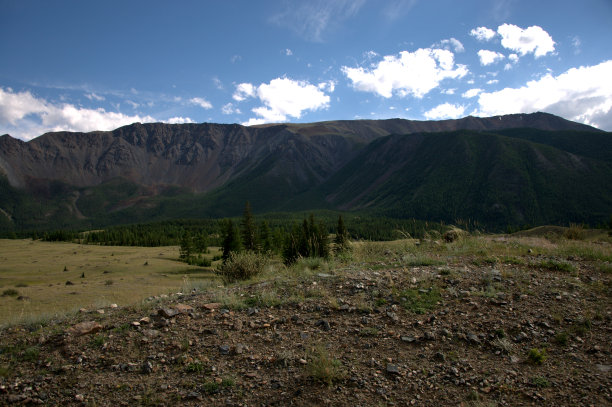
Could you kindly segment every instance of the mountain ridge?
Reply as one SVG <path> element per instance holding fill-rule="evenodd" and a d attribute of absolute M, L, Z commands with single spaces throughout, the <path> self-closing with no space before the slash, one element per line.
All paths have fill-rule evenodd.
<path fill-rule="evenodd" d="M 612 214 L 612 190 L 598 181 L 611 178 L 612 145 L 609 133 L 544 113 L 437 121 L 412 121 L 403 119 L 338 121 L 297 124 L 287 123 L 246 127 L 235 124 L 190 124 L 136 123 L 113 130 L 84 133 L 61 132 L 47 133 L 28 142 L 5 136 L 0 137 L 0 171 L 7 179 L 0 191 L 0 207 L 11 221 L 28 218 L 15 202 L 17 195 L 37 220 L 28 223 L 44 224 L 61 219 L 64 224 L 90 222 L 103 225 L 105 217 L 127 218 L 183 215 L 192 217 L 237 215 L 247 199 L 260 211 L 306 209 L 374 210 L 397 216 L 449 221 L 459 217 L 476 217 L 488 225 L 577 220 L 593 221 L 602 218 L 607 210 Z M 551 200 L 533 188 L 549 191 L 558 200 L 561 194 L 571 194 L 564 177 L 579 185 L 594 185 L 601 193 L 580 190 L 596 203 L 591 214 L 588 208 L 567 212 L 555 207 L 555 217 L 541 214 L 554 207 L 549 203 L 532 213 L 524 207 L 536 207 Z M 514 179 L 518 186 L 512 189 L 521 199 L 508 196 L 508 209 L 492 216 L 476 203 L 480 196 L 504 195 L 504 183 Z M 544 173 L 557 180 L 555 186 L 530 181 Z M 448 209 L 440 208 L 439 201 L 449 201 Z M 485 172 L 504 167 L 491 175 L 486 179 Z M 505 206 L 491 198 L 489 205 Z M 560 179 L 550 174 L 565 174 Z"/>

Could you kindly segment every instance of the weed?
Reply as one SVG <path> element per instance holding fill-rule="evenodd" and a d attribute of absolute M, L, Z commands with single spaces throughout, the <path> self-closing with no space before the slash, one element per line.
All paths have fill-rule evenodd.
<path fill-rule="evenodd" d="M 553 339 L 555 343 L 561 346 L 567 346 L 569 339 L 569 334 L 566 332 L 560 332 L 555 335 L 554 339 Z"/>
<path fill-rule="evenodd" d="M 547 359 L 547 353 L 545 348 L 540 349 L 536 348 L 531 348 L 528 354 L 528 361 L 533 364 L 540 365 Z"/>
<path fill-rule="evenodd" d="M 547 388 L 551 386 L 550 382 L 544 377 L 540 376 L 535 376 L 537 377 L 531 377 L 529 381 L 534 386 L 538 388 Z"/>
<path fill-rule="evenodd" d="M 114 284 L 114 281 L 112 280 L 106 280 L 105 283 L 106 286 L 109 286 Z"/>
<path fill-rule="evenodd" d="M 359 334 L 364 337 L 374 337 L 378 336 L 379 332 L 380 331 L 376 328 L 372 327 L 366 327 L 361 330 Z"/>
<path fill-rule="evenodd" d="M 493 340 L 492 345 L 497 349 L 506 354 L 510 354 L 513 349 L 513 345 L 511 341 L 504 337 L 503 337 Z"/>
<path fill-rule="evenodd" d="M 219 384 L 214 381 L 208 381 L 203 384 L 202 389 L 204 393 L 209 395 L 217 393 L 219 390 Z"/>
<path fill-rule="evenodd" d="M 197 361 L 189 363 L 184 370 L 189 373 L 200 373 L 204 371 L 204 366 L 201 362 Z"/>
<path fill-rule="evenodd" d="M 25 349 L 22 355 L 21 359 L 24 361 L 33 362 L 37 360 L 38 360 L 40 353 L 40 349 L 36 346 L 32 346 L 34 347 L 29 347 Z"/>
<path fill-rule="evenodd" d="M 106 338 L 102 335 L 97 335 L 92 339 L 91 344 L 96 347 L 102 347 L 104 344 L 106 340 Z"/>
<path fill-rule="evenodd" d="M 600 263 L 598 267 L 599 271 L 606 274 L 612 274 L 612 264 L 608 263 Z"/>
<path fill-rule="evenodd" d="M 0 366 L 0 377 L 2 377 L 6 378 L 10 375 L 11 371 L 10 367 Z"/>
<path fill-rule="evenodd" d="M 342 365 L 340 361 L 331 357 L 325 347 L 321 346 L 317 346 L 311 350 L 308 364 L 306 365 L 307 375 L 316 381 L 324 383 L 330 386 L 335 382 L 337 382 L 343 379 L 345 375 Z"/>

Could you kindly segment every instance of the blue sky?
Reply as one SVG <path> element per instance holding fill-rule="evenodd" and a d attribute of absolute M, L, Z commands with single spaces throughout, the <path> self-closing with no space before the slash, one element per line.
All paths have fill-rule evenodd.
<path fill-rule="evenodd" d="M 0 0 L 0 132 L 27 140 L 49 131 L 66 130 L 76 131 L 107 130 L 138 121 L 242 123 L 307 122 L 342 119 L 381 119 L 397 117 L 420 120 L 457 118 L 469 115 L 486 116 L 522 112 L 545 111 L 612 131 L 612 2 L 608 0 L 529 0 L 326 0 L 122 1 L 66 1 Z"/>

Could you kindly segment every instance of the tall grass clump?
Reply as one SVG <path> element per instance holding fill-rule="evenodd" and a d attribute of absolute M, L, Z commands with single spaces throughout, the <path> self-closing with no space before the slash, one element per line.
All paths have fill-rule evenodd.
<path fill-rule="evenodd" d="M 223 280 L 226 285 L 237 281 L 248 280 L 262 273 L 268 261 L 266 257 L 260 254 L 252 252 L 231 252 L 225 262 L 217 269 L 217 273 Z"/>

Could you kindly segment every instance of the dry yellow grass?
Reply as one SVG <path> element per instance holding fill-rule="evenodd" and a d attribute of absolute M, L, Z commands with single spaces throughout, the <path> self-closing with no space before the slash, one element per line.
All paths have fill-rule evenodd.
<path fill-rule="evenodd" d="M 26 240 L 0 240 L 0 324 L 15 322 L 38 316 L 59 314 L 84 308 L 92 309 L 114 303 L 121 305 L 133 304 L 147 297 L 180 290 L 186 275 L 191 281 L 199 279 L 213 279 L 213 275 L 209 270 L 198 268 L 176 261 L 178 257 L 178 247 L 128 247 L 83 245 L 68 243 L 56 243 Z M 18 291 L 16 295 L 1 295 L 12 290 Z M 66 285 L 67 280 L 74 285 Z"/>

